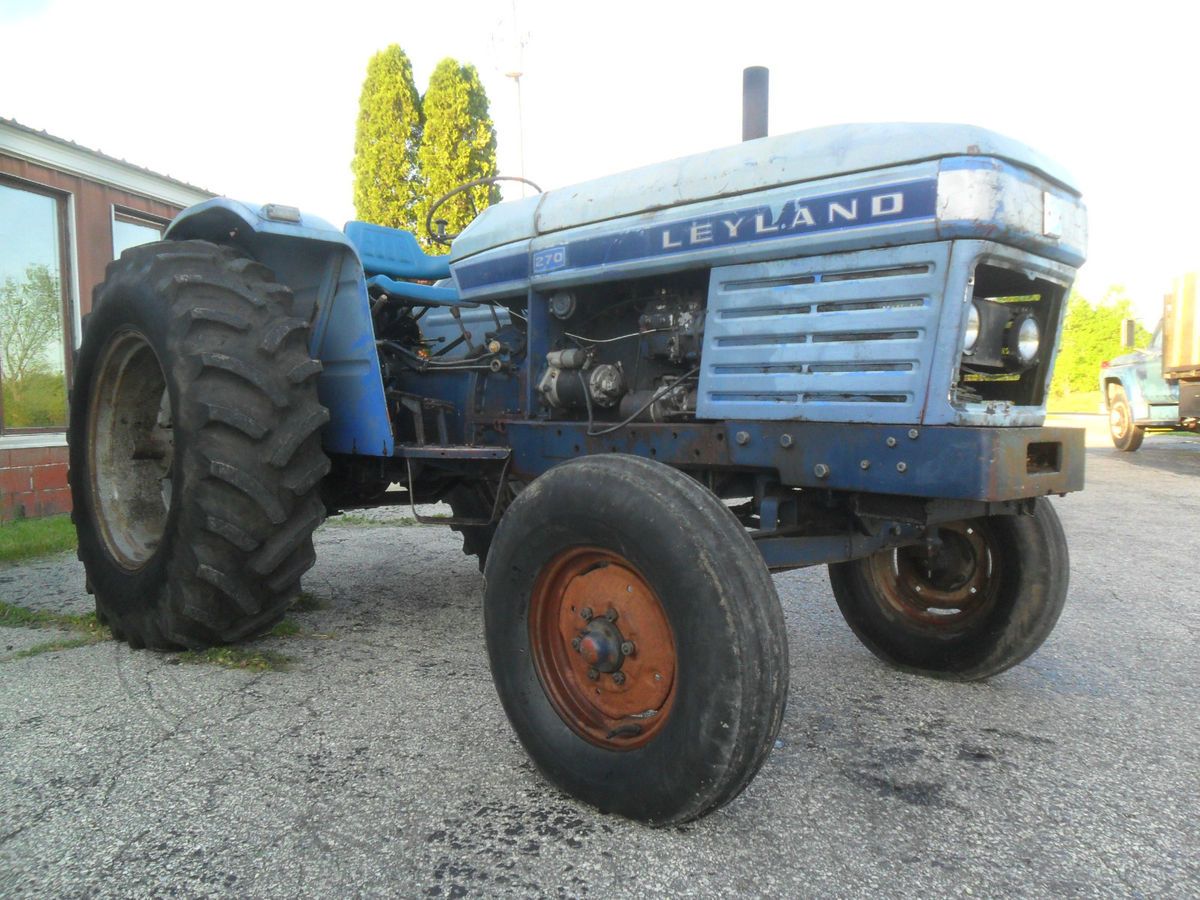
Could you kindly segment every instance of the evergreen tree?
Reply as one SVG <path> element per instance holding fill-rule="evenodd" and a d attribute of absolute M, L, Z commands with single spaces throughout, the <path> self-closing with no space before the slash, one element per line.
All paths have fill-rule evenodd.
<path fill-rule="evenodd" d="M 417 160 L 422 128 L 421 102 L 414 83 L 411 63 L 402 49 L 394 44 L 372 56 L 361 93 L 352 168 L 354 175 L 354 200 L 357 216 L 365 221 L 416 232 L 424 197 Z"/>
<path fill-rule="evenodd" d="M 424 121 L 423 133 L 418 153 L 418 162 L 424 198 L 420 205 L 418 237 L 429 252 L 444 252 L 448 250 L 427 237 L 425 226 L 426 212 L 437 199 L 464 183 L 496 174 L 496 137 L 485 90 L 474 66 L 459 64 L 455 59 L 445 58 L 435 68 L 422 102 Z M 480 185 L 451 200 L 438 211 L 437 218 L 447 220 L 446 233 L 459 233 L 478 213 L 500 198 L 496 185 Z"/>

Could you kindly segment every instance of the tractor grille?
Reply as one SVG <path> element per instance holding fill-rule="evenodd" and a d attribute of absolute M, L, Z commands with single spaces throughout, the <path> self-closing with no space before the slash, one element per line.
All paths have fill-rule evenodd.
<path fill-rule="evenodd" d="M 907 423 L 920 421 L 938 325 L 948 252 L 945 243 L 718 268 L 713 270 L 710 285 L 697 415 L 709 419 L 780 419 Z"/>

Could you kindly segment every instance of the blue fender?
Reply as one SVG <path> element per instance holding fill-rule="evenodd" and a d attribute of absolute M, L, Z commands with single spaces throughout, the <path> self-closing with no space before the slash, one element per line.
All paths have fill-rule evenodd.
<path fill-rule="evenodd" d="M 344 234 L 326 221 L 293 208 L 274 205 L 258 207 L 225 198 L 215 198 L 185 209 L 172 223 L 164 236 L 177 240 L 198 239 L 238 245 L 267 267 L 294 292 L 292 314 L 311 323 L 310 353 L 324 365 L 318 380 L 319 399 L 330 411 L 330 421 L 323 431 L 323 445 L 328 452 L 377 456 L 393 456 L 394 443 L 377 354 L 363 267 L 356 250 Z"/>

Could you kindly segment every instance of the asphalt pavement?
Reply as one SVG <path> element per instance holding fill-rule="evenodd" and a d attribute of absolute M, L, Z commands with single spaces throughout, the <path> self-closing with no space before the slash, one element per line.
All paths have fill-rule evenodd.
<path fill-rule="evenodd" d="M 111 642 L 17 657 L 55 632 L 0 628 L 0 896 L 571 896 L 608 898 L 658 896 L 1200 896 L 1200 610 L 1196 573 L 1200 550 L 1200 437 L 1151 436 L 1138 454 L 1088 449 L 1088 490 L 1057 501 L 1072 553 L 1070 599 L 1058 628 L 1033 659 L 983 684 L 949 684 L 892 671 L 863 649 L 840 619 L 823 568 L 776 577 L 789 629 L 792 672 L 789 705 L 777 747 L 750 788 L 727 808 L 686 827 L 654 830 L 580 806 L 543 782 L 515 740 L 491 687 L 481 629 L 482 578 L 448 530 L 405 525 L 395 513 L 318 530 L 318 564 L 303 583 L 314 602 L 289 616 L 299 633 L 258 641 L 251 649 L 286 654 L 289 667 L 257 672 L 196 663 Z M 90 610 L 80 565 L 67 555 L 0 569 L 0 599 L 68 613 Z"/>

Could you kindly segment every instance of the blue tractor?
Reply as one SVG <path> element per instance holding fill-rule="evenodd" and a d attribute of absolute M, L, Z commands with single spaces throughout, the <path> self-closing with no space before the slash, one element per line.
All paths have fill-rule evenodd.
<path fill-rule="evenodd" d="M 552 783 L 601 809 L 657 824 L 687 821 L 725 804 L 746 786 L 771 750 L 781 723 L 790 673 L 783 615 L 770 573 L 825 563 L 840 611 L 867 648 L 894 667 L 941 678 L 982 679 L 1021 662 L 1050 634 L 1066 599 L 1069 553 L 1049 496 L 1083 488 L 1083 433 L 1042 425 L 1065 298 L 1085 252 L 1086 215 L 1078 192 L 1060 168 L 1020 143 L 977 128 L 951 125 L 852 125 L 770 137 L 496 205 L 453 239 L 449 256 L 426 256 L 410 234 L 355 221 L 340 230 L 296 208 L 213 199 L 181 213 L 160 242 L 125 251 L 96 291 L 78 359 L 71 412 L 71 477 L 80 552 L 101 619 L 133 647 L 180 648 L 235 642 L 269 630 L 293 603 L 314 556 L 312 534 L 325 517 L 352 508 L 445 501 L 485 576 L 486 646 L 498 695 L 523 745 Z"/>

